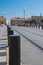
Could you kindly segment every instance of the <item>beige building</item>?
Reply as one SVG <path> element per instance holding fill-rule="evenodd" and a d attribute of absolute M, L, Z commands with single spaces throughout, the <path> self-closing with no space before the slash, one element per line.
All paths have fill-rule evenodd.
<path fill-rule="evenodd" d="M 28 24 L 24 22 L 30 20 L 30 18 L 24 18 L 26 19 L 22 18 L 16 17 L 18 18 L 12 18 L 11 21 L 11 25 L 26 25 Z"/>
<path fill-rule="evenodd" d="M 25 22 L 30 21 L 34 22 L 31 20 L 37 20 L 35 21 L 41 25 L 42 24 L 43 16 L 31 16 L 31 18 L 27 18 L 23 19 L 25 18 L 16 17 L 12 18 L 11 21 L 11 25 L 20 25 L 24 26 L 22 25 L 28 26 L 30 24 Z"/>

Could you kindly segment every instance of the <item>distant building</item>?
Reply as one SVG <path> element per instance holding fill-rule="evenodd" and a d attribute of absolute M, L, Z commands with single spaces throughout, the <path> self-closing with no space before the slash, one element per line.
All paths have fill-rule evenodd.
<path fill-rule="evenodd" d="M 16 17 L 18 18 L 14 17 L 16 18 L 12 18 L 11 21 L 11 25 L 26 25 L 28 24 L 24 22 L 30 20 L 30 18 L 24 18 L 26 19 L 22 18 Z"/>
<path fill-rule="evenodd" d="M 42 17 L 38 16 L 32 16 L 31 19 L 35 19 L 37 22 L 41 22 Z"/>
<path fill-rule="evenodd" d="M 33 19 L 37 21 L 35 22 L 37 22 L 41 25 L 42 24 L 43 16 L 32 16 L 31 19 L 32 21 Z"/>
<path fill-rule="evenodd" d="M 43 23 L 43 17 L 40 13 L 40 16 L 31 16 L 31 18 L 26 18 L 14 17 L 11 19 L 11 25 L 21 25 L 24 26 L 22 25 L 27 26 L 30 24 L 25 22 L 30 21 L 34 22 L 31 20 L 35 20 L 39 25 L 42 25 Z"/>

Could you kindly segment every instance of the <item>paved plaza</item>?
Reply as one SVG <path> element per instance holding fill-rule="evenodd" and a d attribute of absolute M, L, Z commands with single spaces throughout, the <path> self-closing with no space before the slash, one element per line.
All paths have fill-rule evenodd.
<path fill-rule="evenodd" d="M 42 50 L 23 37 L 22 35 L 20 34 L 21 37 L 21 63 L 22 65 L 43 65 L 43 50 Z M 36 30 L 36 29 L 32 29 L 28 27 L 13 27 L 13 29 L 15 34 L 18 34 L 16 31 L 17 31 L 23 34 L 24 35 L 28 38 L 35 42 L 36 44 L 40 45 L 41 47 L 43 47 L 43 43 L 40 42 L 43 42 L 43 30 Z M 15 30 L 17 30 L 15 31 Z M 41 37 L 40 36 L 41 36 Z M 39 44 L 40 43 L 40 44 Z"/>
<path fill-rule="evenodd" d="M 20 39 L 21 39 L 20 47 L 22 47 L 20 48 L 21 49 L 21 65 L 43 65 L 43 50 L 42 50 L 38 47 L 36 45 L 32 44 L 32 42 L 31 42 L 22 36 L 21 34 L 18 33 L 18 32 L 22 33 L 23 35 L 25 35 L 26 37 L 35 42 L 36 44 L 40 45 L 43 48 L 43 43 L 42 43 L 43 42 L 43 30 L 38 30 L 38 29 L 37 30 L 32 28 L 29 28 L 29 27 L 17 27 L 17 26 L 11 27 L 11 29 L 13 29 L 14 30 L 14 33 L 15 35 L 20 35 Z M 8 65 L 8 48 L 0 48 L 0 65 Z M 1 32 L 0 32 L 0 46 L 2 46 L 2 45 L 7 45 L 8 44 L 8 40 L 7 40 L 7 27 L 5 26 L 0 27 L 0 30 Z M 6 40 L 3 40 L 3 39 L 6 39 Z M 16 29 L 17 31 L 15 31 Z M 17 32 L 17 31 L 19 31 Z"/>

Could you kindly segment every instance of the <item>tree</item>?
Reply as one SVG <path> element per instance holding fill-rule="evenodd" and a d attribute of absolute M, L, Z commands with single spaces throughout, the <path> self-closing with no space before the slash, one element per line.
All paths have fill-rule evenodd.
<path fill-rule="evenodd" d="M 0 20 L 0 23 L 3 24 L 6 22 L 4 20 Z"/>
<path fill-rule="evenodd" d="M 29 19 L 29 24 L 32 25 L 32 21 L 30 20 Z"/>
<path fill-rule="evenodd" d="M 28 24 L 28 20 L 27 20 L 24 22 Z"/>
<path fill-rule="evenodd" d="M 43 23 L 43 19 L 42 18 L 41 23 Z"/>
<path fill-rule="evenodd" d="M 34 18 L 32 21 L 32 25 L 33 24 L 37 25 L 37 22 Z"/>

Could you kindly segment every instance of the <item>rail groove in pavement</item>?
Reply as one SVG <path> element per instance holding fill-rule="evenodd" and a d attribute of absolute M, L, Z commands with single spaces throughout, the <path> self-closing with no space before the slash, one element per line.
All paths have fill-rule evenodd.
<path fill-rule="evenodd" d="M 21 35 L 26 39 L 36 46 L 40 49 L 43 50 L 43 48 L 31 40 L 21 33 L 14 29 L 15 31 Z"/>
<path fill-rule="evenodd" d="M 33 34 L 38 35 L 38 36 L 43 37 L 43 35 L 41 35 L 37 33 L 28 31 L 21 29 L 22 30 Z"/>

